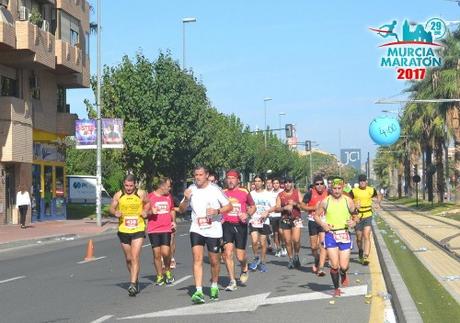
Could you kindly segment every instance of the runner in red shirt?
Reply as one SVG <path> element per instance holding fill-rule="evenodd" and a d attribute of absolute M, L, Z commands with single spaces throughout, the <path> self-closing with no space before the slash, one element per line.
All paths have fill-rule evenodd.
<path fill-rule="evenodd" d="M 155 284 L 160 286 L 164 284 L 172 284 L 174 281 L 174 277 L 171 272 L 170 264 L 171 256 L 171 233 L 176 227 L 174 205 L 173 199 L 170 193 L 171 183 L 171 179 L 164 177 L 159 177 L 154 183 L 154 191 L 149 193 L 148 197 L 151 207 L 151 211 L 148 217 L 147 231 L 153 251 L 154 262 L 154 266 L 157 274 Z M 165 267 L 165 272 L 163 277 L 162 263 L 162 259 Z"/>

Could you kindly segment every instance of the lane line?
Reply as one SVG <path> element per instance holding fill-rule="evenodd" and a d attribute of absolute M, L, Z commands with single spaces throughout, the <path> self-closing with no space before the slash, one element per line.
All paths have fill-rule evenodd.
<path fill-rule="evenodd" d="M 142 248 L 148 247 L 152 245 L 150 244 L 145 244 L 147 245 L 143 245 Z"/>
<path fill-rule="evenodd" d="M 184 276 L 183 278 L 177 280 L 173 283 L 170 285 L 166 285 L 167 287 L 171 287 L 175 286 L 188 279 L 192 277 L 192 275 L 186 275 L 188 276 Z"/>
<path fill-rule="evenodd" d="M 101 256 L 103 257 L 97 257 L 93 259 L 89 260 L 85 260 L 78 262 L 77 263 L 77 264 L 81 264 L 93 262 L 98 260 L 106 258 L 106 256 Z"/>
<path fill-rule="evenodd" d="M 95 320 L 90 322 L 91 323 L 99 323 L 104 322 L 113 317 L 115 315 L 106 315 L 104 316 L 103 316 Z"/>
<path fill-rule="evenodd" d="M 2 283 L 5 283 L 20 279 L 27 277 L 25 276 L 19 276 L 11 278 L 4 280 L 0 281 L 0 285 Z"/>
<path fill-rule="evenodd" d="M 189 233 L 184 233 L 186 234 L 180 234 L 179 237 L 183 237 L 189 235 Z"/>

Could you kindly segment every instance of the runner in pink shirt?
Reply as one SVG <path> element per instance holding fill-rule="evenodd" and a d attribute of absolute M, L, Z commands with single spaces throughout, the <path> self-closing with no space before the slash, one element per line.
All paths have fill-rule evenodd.
<path fill-rule="evenodd" d="M 151 205 L 151 211 L 148 217 L 147 231 L 153 251 L 154 262 L 154 266 L 157 274 L 155 284 L 160 286 L 164 284 L 172 284 L 174 281 L 174 277 L 171 272 L 170 264 L 171 256 L 171 233 L 176 227 L 174 206 L 173 199 L 170 193 L 171 181 L 168 177 L 159 177 L 154 183 L 154 191 L 148 194 L 148 198 Z M 162 259 L 165 267 L 165 271 L 163 276 Z"/>

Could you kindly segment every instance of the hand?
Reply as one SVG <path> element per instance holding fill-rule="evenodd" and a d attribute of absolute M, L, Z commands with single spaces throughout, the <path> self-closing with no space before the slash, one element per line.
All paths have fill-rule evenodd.
<path fill-rule="evenodd" d="M 153 206 L 152 205 L 151 210 L 152 214 L 158 214 L 159 211 L 157 207 Z"/>
<path fill-rule="evenodd" d="M 207 208 L 206 210 L 206 214 L 207 216 L 211 216 L 218 215 L 219 214 L 219 210 L 217 209 L 211 208 Z"/>
<path fill-rule="evenodd" d="M 378 210 L 379 209 L 381 209 L 381 205 L 382 204 L 378 203 L 374 205 L 374 208 Z"/>
<path fill-rule="evenodd" d="M 177 227 L 177 226 L 176 222 L 172 222 L 171 225 L 172 230 L 175 231 Z"/>
<path fill-rule="evenodd" d="M 116 216 L 114 217 L 120 218 L 122 215 L 121 211 L 116 211 L 114 215 Z"/>
<path fill-rule="evenodd" d="M 333 227 L 329 224 L 323 222 L 321 225 L 325 232 L 329 232 L 332 228 Z"/>
<path fill-rule="evenodd" d="M 144 210 L 143 210 L 141 214 L 144 219 L 148 217 L 148 212 Z"/>
<path fill-rule="evenodd" d="M 239 217 L 242 222 L 246 222 L 248 218 L 248 217 L 247 213 L 243 212 L 240 212 L 239 215 Z"/>
<path fill-rule="evenodd" d="M 352 219 L 349 219 L 347 222 L 349 228 L 353 228 L 356 224 L 356 221 Z"/>
<path fill-rule="evenodd" d="M 186 201 L 190 200 L 190 199 L 192 195 L 192 190 L 190 189 L 186 189 L 184 192 L 184 196 Z"/>
<path fill-rule="evenodd" d="M 293 208 L 293 205 L 291 204 L 289 204 L 287 205 L 282 208 L 286 211 L 291 212 Z"/>

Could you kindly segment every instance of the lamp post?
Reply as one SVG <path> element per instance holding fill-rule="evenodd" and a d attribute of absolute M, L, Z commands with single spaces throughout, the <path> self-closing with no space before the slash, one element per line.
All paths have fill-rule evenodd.
<path fill-rule="evenodd" d="M 97 226 L 102 226 L 101 215 L 101 200 L 102 182 L 101 184 L 102 172 L 101 158 L 102 152 L 102 144 L 101 117 L 101 104 L 102 106 L 101 97 L 101 0 L 97 0 L 97 99 L 96 97 L 97 103 L 96 107 L 97 109 L 97 123 L 96 128 L 97 136 L 96 134 L 97 142 L 96 171 L 96 218 Z"/>
<path fill-rule="evenodd" d="M 282 128 L 281 118 L 282 116 L 286 116 L 286 113 L 285 112 L 281 112 L 278 114 L 279 128 L 280 129 Z M 280 138 L 281 138 L 283 130 L 280 130 L 281 132 L 281 134 Z"/>
<path fill-rule="evenodd" d="M 183 64 L 182 68 L 185 69 L 186 67 L 186 59 L 185 61 L 186 50 L 185 31 L 185 25 L 188 23 L 192 23 L 196 22 L 196 18 L 194 17 L 187 17 L 189 18 L 184 18 L 182 19 L 183 33 L 183 60 L 182 64 Z"/>
<path fill-rule="evenodd" d="M 264 113 L 265 125 L 264 136 L 265 148 L 267 148 L 267 130 L 268 132 L 267 123 L 267 102 L 272 100 L 273 99 L 269 97 L 265 97 L 267 98 L 264 98 Z"/>

